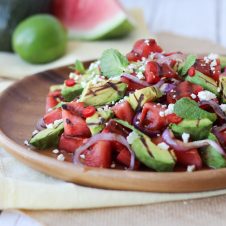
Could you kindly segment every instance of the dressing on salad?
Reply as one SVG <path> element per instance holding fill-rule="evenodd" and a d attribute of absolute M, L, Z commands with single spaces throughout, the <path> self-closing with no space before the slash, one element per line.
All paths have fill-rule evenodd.
<path fill-rule="evenodd" d="M 141 39 L 135 43 L 132 50 L 125 56 L 115 49 L 109 49 L 104 51 L 100 59 L 90 64 L 89 68 L 85 68 L 82 62 L 77 60 L 68 79 L 64 83 L 51 86 L 46 101 L 46 113 L 37 125 L 34 133 L 29 141 L 29 145 L 39 149 L 52 149 L 58 160 L 68 160 L 64 156 L 69 156 L 73 163 L 96 167 L 136 170 L 172 171 L 185 170 L 189 172 L 205 168 L 221 168 L 226 167 L 225 151 L 226 143 L 226 57 L 210 54 L 205 56 L 187 55 L 180 52 L 165 53 L 154 39 Z"/>

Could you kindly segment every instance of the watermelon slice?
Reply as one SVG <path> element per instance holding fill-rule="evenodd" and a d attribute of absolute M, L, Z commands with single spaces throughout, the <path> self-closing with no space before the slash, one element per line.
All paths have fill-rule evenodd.
<path fill-rule="evenodd" d="M 121 37 L 127 34 L 133 29 L 133 25 L 128 18 L 127 15 L 120 5 L 116 0 L 77 0 L 54 0 L 52 6 L 53 14 L 61 20 L 61 21 L 68 30 L 69 38 L 73 38 L 89 40 L 105 39 L 112 38 L 116 38 Z"/>

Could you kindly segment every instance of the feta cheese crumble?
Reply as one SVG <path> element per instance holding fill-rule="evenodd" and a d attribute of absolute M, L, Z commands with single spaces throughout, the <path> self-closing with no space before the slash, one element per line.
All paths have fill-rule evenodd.
<path fill-rule="evenodd" d="M 190 136 L 191 135 L 187 133 L 183 133 L 182 135 L 182 139 L 184 143 L 188 143 Z"/>
<path fill-rule="evenodd" d="M 52 152 L 55 154 L 58 154 L 59 152 L 59 150 L 58 149 L 54 149 Z"/>
<path fill-rule="evenodd" d="M 34 130 L 32 133 L 32 136 L 36 135 L 36 134 L 40 132 L 38 130 Z"/>
<path fill-rule="evenodd" d="M 85 155 L 83 154 L 81 154 L 80 157 L 81 159 L 85 159 Z"/>
<path fill-rule="evenodd" d="M 174 104 L 169 104 L 167 109 L 165 111 L 165 115 L 168 115 L 173 113 L 174 111 Z"/>
<path fill-rule="evenodd" d="M 159 148 L 160 148 L 164 150 L 168 150 L 169 149 L 169 145 L 168 145 L 164 142 L 162 142 L 157 145 Z"/>
<path fill-rule="evenodd" d="M 47 124 L 46 125 L 47 128 L 50 129 L 56 128 L 59 124 L 63 122 L 63 119 L 58 119 L 60 120 L 55 120 L 53 123 Z"/>
<path fill-rule="evenodd" d="M 165 116 L 165 112 L 164 111 L 160 111 L 159 113 L 160 117 L 164 117 Z"/>
<path fill-rule="evenodd" d="M 195 169 L 195 165 L 188 165 L 187 168 L 187 172 L 193 172 Z"/>
<path fill-rule="evenodd" d="M 206 91 L 200 91 L 198 94 L 199 100 L 202 101 L 208 101 L 216 98 L 216 95 L 213 93 L 209 91 L 205 90 Z"/>
<path fill-rule="evenodd" d="M 142 72 L 138 72 L 136 76 L 136 77 L 140 79 L 144 79 L 145 78 Z"/>
<path fill-rule="evenodd" d="M 192 99 L 196 99 L 197 96 L 193 93 L 190 95 Z"/>
<path fill-rule="evenodd" d="M 66 160 L 65 159 L 64 155 L 62 154 L 60 154 L 57 156 L 57 160 L 62 161 Z"/>
<path fill-rule="evenodd" d="M 226 104 L 221 104 L 220 107 L 222 111 L 226 112 Z"/>
<path fill-rule="evenodd" d="M 133 140 L 135 140 L 140 137 L 139 136 L 135 131 L 131 132 L 127 137 L 128 138 L 126 138 L 128 143 L 131 144 L 135 141 Z"/>

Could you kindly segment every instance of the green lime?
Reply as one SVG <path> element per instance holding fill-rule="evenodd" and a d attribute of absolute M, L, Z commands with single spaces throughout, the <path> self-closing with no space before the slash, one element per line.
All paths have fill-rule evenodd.
<path fill-rule="evenodd" d="M 35 15 L 28 18 L 21 22 L 16 28 L 13 34 L 12 42 L 14 51 L 23 59 L 31 63 L 37 64 L 46 63 L 54 60 L 60 57 L 64 54 L 66 50 L 67 40 L 67 34 L 65 29 L 61 23 L 54 17 L 50 15 L 42 14 L 38 14 L 40 15 Z"/>

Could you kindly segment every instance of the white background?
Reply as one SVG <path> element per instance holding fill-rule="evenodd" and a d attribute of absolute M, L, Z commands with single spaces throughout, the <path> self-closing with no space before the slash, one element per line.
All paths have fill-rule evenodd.
<path fill-rule="evenodd" d="M 207 39 L 226 46 L 226 0 L 119 0 L 125 8 L 141 7 L 144 11 L 145 18 L 151 33 L 164 32 L 171 32 L 182 35 L 204 39 Z"/>

